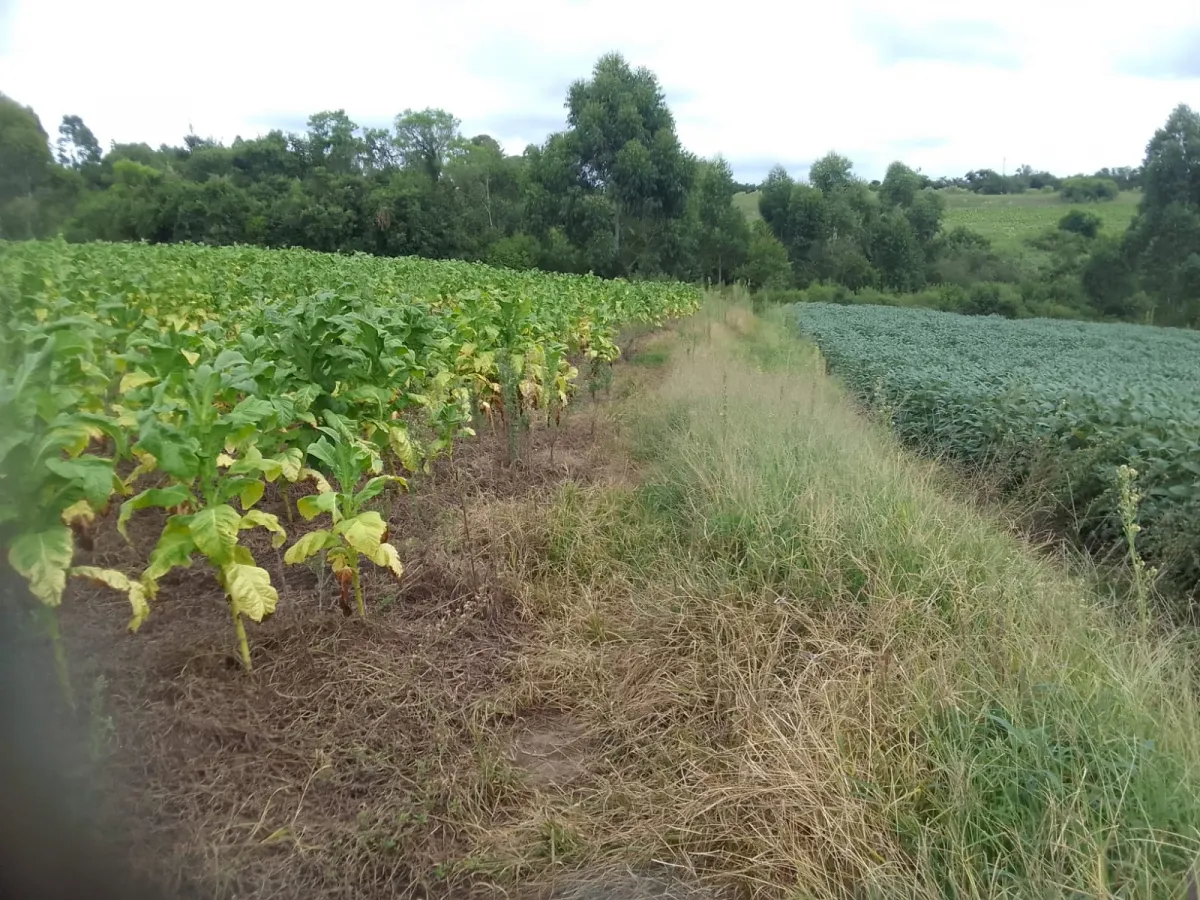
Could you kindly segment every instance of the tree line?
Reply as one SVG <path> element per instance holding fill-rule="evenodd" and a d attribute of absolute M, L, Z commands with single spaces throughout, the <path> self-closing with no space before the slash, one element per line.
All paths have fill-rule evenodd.
<path fill-rule="evenodd" d="M 663 91 L 654 73 L 609 53 L 566 92 L 566 128 L 512 155 L 487 134 L 466 137 L 454 115 L 439 109 L 403 110 L 388 128 L 361 127 L 340 110 L 317 112 L 300 134 L 277 130 L 227 145 L 189 134 L 179 146 L 113 143 L 106 152 L 79 116 L 64 116 L 53 146 L 34 111 L 0 94 L 0 240 L 63 235 L 69 240 L 236 243 L 344 252 L 481 260 L 503 266 L 630 277 L 742 282 L 785 298 L 930 305 L 969 313 L 1121 318 L 1200 326 L 1200 129 L 1195 112 L 1181 105 L 1151 142 L 1143 165 L 1063 179 L 1022 166 L 1008 176 L 983 168 L 956 179 L 933 179 L 897 160 L 877 182 L 858 178 L 849 159 L 833 152 L 814 163 L 804 181 L 776 166 L 760 186 L 737 183 L 725 159 L 700 159 L 682 147 Z M 1098 234 L 1099 219 L 1076 213 L 1036 242 L 1050 263 L 1033 267 L 995 252 L 984 237 L 964 228 L 942 228 L 946 188 L 996 193 L 1030 190 L 1059 191 L 1071 202 L 1098 202 L 1136 185 L 1145 189 L 1137 218 L 1124 236 Z M 734 193 L 758 188 L 761 220 L 752 227 L 733 204 Z"/>
<path fill-rule="evenodd" d="M 79 116 L 64 116 L 53 151 L 35 112 L 0 94 L 0 239 L 24 239 L 63 233 L 69 240 L 240 243 L 331 251 L 483 260 L 502 265 L 607 275 L 728 280 L 745 258 L 750 230 L 730 201 L 737 188 L 727 161 L 699 159 L 682 148 L 661 86 L 649 69 L 633 69 L 620 55 L 601 57 L 589 78 L 576 81 L 567 92 L 567 128 L 518 155 L 508 155 L 490 135 L 465 136 L 456 117 L 439 109 L 404 110 L 389 128 L 361 128 L 340 109 L 311 115 L 304 133 L 271 132 L 225 145 L 189 134 L 179 146 L 114 143 L 106 152 Z"/>
<path fill-rule="evenodd" d="M 773 169 L 759 191 L 760 231 L 753 234 L 745 274 L 754 286 L 770 290 L 779 299 L 928 306 L 973 314 L 1121 319 L 1200 328 L 1200 115 L 1181 104 L 1150 140 L 1143 165 L 1137 169 L 1105 169 L 1093 176 L 1076 176 L 1044 185 L 1070 202 L 1083 204 L 1114 198 L 1119 190 L 1136 183 L 1144 189 L 1136 217 L 1123 235 L 1102 235 L 1100 218 L 1085 209 L 1070 210 L 1055 229 L 1031 241 L 1044 258 L 1035 263 L 998 254 L 984 236 L 963 227 L 943 229 L 945 185 L 898 161 L 891 164 L 881 182 L 858 179 L 848 158 L 832 152 L 812 165 L 806 182 L 794 180 L 781 166 Z M 966 177 L 973 190 L 989 194 L 987 170 Z M 1013 177 L 1034 180 L 1041 176 L 1024 166 Z"/>

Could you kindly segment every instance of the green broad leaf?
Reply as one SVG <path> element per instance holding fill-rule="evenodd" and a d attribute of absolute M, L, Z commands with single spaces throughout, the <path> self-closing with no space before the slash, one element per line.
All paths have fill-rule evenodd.
<path fill-rule="evenodd" d="M 407 489 L 407 482 L 404 478 L 397 476 L 378 476 L 367 481 L 362 490 L 355 495 L 355 501 L 360 504 L 372 499 L 381 493 L 389 483 L 399 484 L 402 488 Z"/>
<path fill-rule="evenodd" d="M 136 449 L 141 450 L 153 457 L 157 463 L 157 467 L 180 481 L 190 481 L 197 476 L 199 469 L 199 458 L 196 452 L 194 439 L 183 442 L 179 441 L 157 429 L 152 429 L 142 436 Z"/>
<path fill-rule="evenodd" d="M 299 563 L 329 548 L 337 545 L 337 539 L 327 530 L 317 530 L 303 536 L 284 552 L 284 561 L 289 564 Z"/>
<path fill-rule="evenodd" d="M 336 513 L 339 495 L 331 491 L 312 495 L 308 495 L 299 499 L 296 505 L 299 512 L 306 520 L 310 521 L 323 513 Z"/>
<path fill-rule="evenodd" d="M 212 366 L 213 370 L 220 371 L 230 369 L 238 365 L 246 365 L 247 361 L 243 355 L 239 351 L 231 349 L 226 349 L 221 351 L 213 361 Z"/>
<path fill-rule="evenodd" d="M 86 498 L 93 507 L 103 507 L 113 492 L 121 490 L 121 482 L 116 478 L 114 466 L 111 460 L 86 455 L 70 459 L 51 458 L 46 460 L 45 465 L 52 472 L 62 478 L 76 483 L 83 492 Z"/>
<path fill-rule="evenodd" d="M 73 558 L 74 548 L 71 530 L 64 525 L 56 525 L 47 530 L 18 537 L 9 550 L 8 560 L 13 569 L 27 580 L 30 592 L 42 603 L 49 607 L 56 607 L 60 604 L 65 586 L 67 570 Z"/>
<path fill-rule="evenodd" d="M 250 473 L 260 473 L 269 481 L 273 482 L 281 474 L 282 464 L 278 458 L 265 458 L 257 448 L 252 446 L 248 449 L 243 457 L 234 461 L 229 468 L 229 475 L 240 475 Z"/>
<path fill-rule="evenodd" d="M 272 547 L 279 548 L 286 540 L 286 533 L 275 515 L 257 510 L 250 510 L 241 519 L 238 530 L 246 530 L 256 527 L 260 527 L 272 533 Z"/>
<path fill-rule="evenodd" d="M 242 517 L 233 507 L 226 505 L 219 505 L 202 509 L 193 516 L 189 526 L 190 533 L 197 549 L 219 567 L 233 562 L 233 551 L 237 544 L 237 536 Z"/>
<path fill-rule="evenodd" d="M 129 519 L 135 511 L 148 508 L 172 508 L 192 500 L 191 490 L 185 485 L 178 484 L 163 488 L 151 488 L 122 503 L 118 517 L 117 528 L 121 536 L 128 538 L 126 527 Z"/>
<path fill-rule="evenodd" d="M 228 414 L 230 423 L 236 428 L 257 424 L 275 414 L 275 407 L 270 401 L 255 397 L 247 397 L 238 403 Z"/>
<path fill-rule="evenodd" d="M 171 516 L 164 528 L 154 549 L 150 555 L 147 569 L 143 572 L 142 579 L 143 583 L 149 586 L 155 585 L 162 576 L 177 567 L 189 567 L 191 563 L 191 556 L 197 549 L 189 527 L 193 516 Z M 154 593 L 156 589 L 151 587 L 150 593 Z"/>
<path fill-rule="evenodd" d="M 380 545 L 386 538 L 387 526 L 378 512 L 369 511 L 336 523 L 333 530 L 335 534 L 340 535 L 350 547 L 372 559 L 377 553 Z"/>
<path fill-rule="evenodd" d="M 269 574 L 266 570 L 256 566 L 237 562 L 231 562 L 221 566 L 220 579 L 234 613 L 259 622 L 274 612 L 278 602 L 278 594 L 271 584 Z"/>
<path fill-rule="evenodd" d="M 150 612 L 145 585 L 131 579 L 123 573 L 116 570 L 82 566 L 70 569 L 71 575 L 85 578 L 95 583 L 102 584 L 127 595 L 132 608 L 133 615 L 127 626 L 130 632 L 136 632 Z"/>
<path fill-rule="evenodd" d="M 331 470 L 337 469 L 336 450 L 330 441 L 327 436 L 322 435 L 317 441 L 309 445 L 307 449 L 307 454 L 321 461 Z"/>

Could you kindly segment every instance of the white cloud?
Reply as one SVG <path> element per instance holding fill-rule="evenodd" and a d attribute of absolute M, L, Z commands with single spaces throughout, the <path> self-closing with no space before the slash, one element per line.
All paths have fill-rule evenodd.
<path fill-rule="evenodd" d="M 915 0 L 899 8 L 889 0 L 856 0 L 843 4 L 782 4 L 768 0 L 744 0 L 715 9 L 701 5 L 627 0 L 485 2 L 481 0 L 346 0 L 336 3 L 212 0 L 199 6 L 134 0 L 99 5 L 92 0 L 0 0 L 0 90 L 35 108 L 51 134 L 64 113 L 81 114 L 102 140 L 176 142 L 189 130 L 227 140 L 277 127 L 299 128 L 310 112 L 342 107 L 361 124 L 384 124 L 405 107 L 441 106 L 461 117 L 466 133 L 491 132 L 514 152 L 563 123 L 566 85 L 588 72 L 599 54 L 612 49 L 655 71 L 671 100 L 685 147 L 705 156 L 724 152 L 742 178 L 757 178 L 776 159 L 795 169 L 833 147 L 851 156 L 862 174 L 877 175 L 896 157 L 936 175 L 1025 163 L 1063 173 L 1139 162 L 1147 139 L 1180 101 L 1200 107 L 1200 83 L 1195 67 L 1146 64 L 1175 58 L 1200 29 L 1200 7 L 1192 0 L 1142 0 L 1120 23 L 1067 2 L 1012 0 L 1005 4 L 967 4 L 957 0 Z"/>

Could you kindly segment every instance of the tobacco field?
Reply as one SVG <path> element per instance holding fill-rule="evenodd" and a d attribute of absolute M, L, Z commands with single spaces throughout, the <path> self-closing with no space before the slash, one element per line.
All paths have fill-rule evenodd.
<path fill-rule="evenodd" d="M 270 575 L 240 539 L 247 531 L 265 530 L 288 564 L 322 559 L 340 586 L 343 612 L 365 614 L 361 567 L 374 564 L 400 576 L 404 565 L 373 500 L 452 452 L 485 419 L 506 430 L 514 454 L 521 420 L 536 410 L 553 422 L 575 393 L 581 373 L 616 359 L 615 331 L 624 324 L 657 322 L 693 311 L 700 297 L 692 287 L 505 270 L 472 263 L 188 245 L 71 245 L 59 241 L 0 244 L 0 543 L 9 563 L 28 582 L 33 616 L 50 636 L 65 690 L 71 689 L 55 613 L 70 578 L 86 578 L 129 596 L 132 631 L 153 611 L 163 576 L 194 563 L 212 568 L 229 605 L 232 630 L 243 666 L 252 665 L 245 621 L 259 622 L 273 611 L 279 597 Z M 155 508 L 169 515 L 140 572 L 75 565 L 76 547 L 90 548 L 96 527 L 115 527 L 124 534 L 131 519 Z M 320 525 L 292 543 L 280 517 L 256 508 L 271 483 L 282 493 L 289 517 Z"/>

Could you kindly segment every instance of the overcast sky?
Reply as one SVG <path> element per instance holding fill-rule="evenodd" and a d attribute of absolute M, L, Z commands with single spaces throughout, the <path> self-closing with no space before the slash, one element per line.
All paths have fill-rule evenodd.
<path fill-rule="evenodd" d="M 224 0 L 184 3 L 161 0 L 0 0 L 0 90 L 35 109 L 52 138 L 64 113 L 80 114 L 106 146 L 111 140 L 179 143 L 188 130 L 227 141 L 277 128 L 301 131 L 310 112 L 343 107 L 359 125 L 384 125 L 405 107 L 441 106 L 461 118 L 465 134 L 491 133 L 512 153 L 564 126 L 564 98 L 569 82 L 588 73 L 599 54 L 618 49 L 632 64 L 650 66 L 664 87 L 685 147 L 702 156 L 725 154 L 739 178 L 757 182 L 776 161 L 802 176 L 812 160 L 833 148 L 852 157 L 860 174 L 876 178 L 897 157 L 935 176 L 1026 163 L 1061 174 L 1140 163 L 1147 140 L 1178 102 L 1200 107 L 1200 0 L 1145 0 L 1102 7 L 1073 0 L 1008 0 L 984 4 L 957 0 L 852 0 L 818 3 L 742 0 L 712 6 L 651 0 L 339 0 L 335 2 Z"/>

